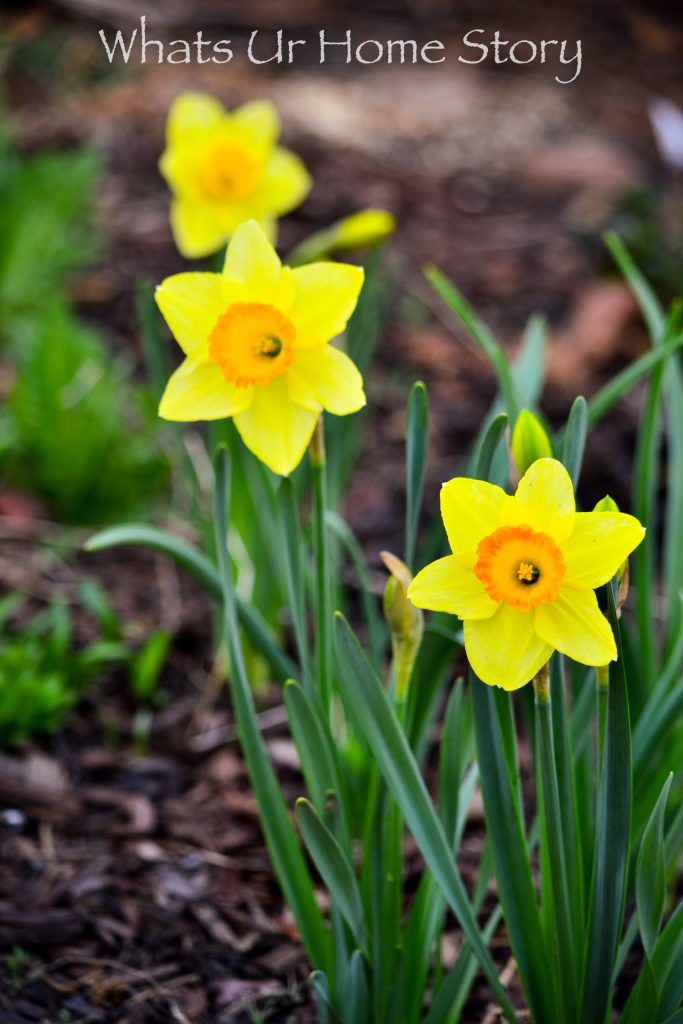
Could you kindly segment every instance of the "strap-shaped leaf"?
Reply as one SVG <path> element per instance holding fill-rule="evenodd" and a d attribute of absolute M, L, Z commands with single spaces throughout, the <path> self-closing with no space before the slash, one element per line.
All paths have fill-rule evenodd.
<path fill-rule="evenodd" d="M 122 546 L 137 546 L 157 551 L 169 557 L 180 567 L 187 572 L 213 597 L 222 601 L 222 592 L 220 578 L 215 566 L 206 556 L 185 541 L 161 529 L 148 525 L 131 523 L 108 528 L 93 535 L 86 543 L 85 550 L 94 552 Z M 269 663 L 281 682 L 298 674 L 298 668 L 278 644 L 266 622 L 254 607 L 235 596 L 237 613 L 242 626 L 252 642 Z"/>
<path fill-rule="evenodd" d="M 519 411 L 519 404 L 510 365 L 503 350 L 491 331 L 477 315 L 461 293 L 445 275 L 435 267 L 427 267 L 424 271 L 425 276 L 436 292 L 449 308 L 454 313 L 483 352 L 495 372 L 501 394 L 510 419 L 514 421 Z"/>
<path fill-rule="evenodd" d="M 344 1001 L 344 1024 L 371 1024 L 370 1004 L 366 971 L 363 955 L 360 950 L 355 950 L 351 957 L 348 975 L 347 990 Z"/>
<path fill-rule="evenodd" d="M 409 568 L 413 569 L 413 564 L 419 516 L 424 484 L 428 442 L 428 399 L 425 384 L 418 380 L 412 387 L 408 402 L 406 428 L 406 518 L 405 561 Z"/>
<path fill-rule="evenodd" d="M 336 904 L 350 928 L 359 947 L 365 947 L 365 926 L 361 898 L 353 868 L 338 842 L 324 823 L 311 803 L 303 797 L 296 802 L 296 816 L 306 846 L 316 867 Z"/>
<path fill-rule="evenodd" d="M 636 901 L 641 938 L 646 955 L 651 960 L 662 918 L 666 893 L 666 869 L 664 849 L 664 816 L 668 794 L 674 775 L 670 773 L 662 789 L 643 834 L 636 865 Z"/>
<path fill-rule="evenodd" d="M 268 849 L 277 877 L 301 934 L 313 966 L 327 968 L 330 960 L 330 944 L 329 935 L 316 901 L 312 878 L 299 845 L 283 794 L 271 763 L 259 728 L 240 643 L 231 566 L 226 534 L 229 503 L 230 469 L 227 451 L 220 447 L 216 461 L 215 537 L 219 560 L 226 641 L 230 658 L 232 694 L 242 750 L 259 807 L 261 824 Z"/>
<path fill-rule="evenodd" d="M 604 1024 L 611 993 L 611 981 L 622 922 L 626 888 L 631 816 L 632 789 L 631 741 L 627 689 L 619 628 L 612 585 L 606 587 L 608 617 L 616 640 L 618 660 L 610 665 L 609 694 L 603 768 L 599 789 L 596 822 L 596 841 L 591 890 L 588 931 L 584 957 L 583 1008 L 581 1019 L 586 1024 Z"/>
<path fill-rule="evenodd" d="M 587 434 L 588 414 L 588 408 L 584 396 L 578 396 L 574 401 L 571 407 L 564 433 L 562 449 L 562 462 L 570 475 L 574 488 L 577 487 L 581 471 Z"/>
<path fill-rule="evenodd" d="M 357 728 L 364 736 L 415 840 L 458 920 L 477 957 L 508 1020 L 517 1020 L 508 996 L 499 979 L 494 964 L 483 940 L 444 832 L 423 781 L 417 764 L 380 681 L 344 618 L 338 612 L 335 624 L 335 634 L 341 691 L 349 714 Z"/>
<path fill-rule="evenodd" d="M 471 690 L 473 705 L 476 745 L 488 832 L 493 851 L 498 889 L 509 936 L 526 996 L 534 1018 L 539 1021 L 555 1020 L 553 975 L 541 923 L 520 811 L 517 783 L 499 719 L 494 688 L 485 685 L 472 674 Z"/>

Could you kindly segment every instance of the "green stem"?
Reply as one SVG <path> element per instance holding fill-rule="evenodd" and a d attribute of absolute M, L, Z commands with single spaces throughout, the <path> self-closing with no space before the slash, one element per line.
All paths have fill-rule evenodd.
<path fill-rule="evenodd" d="M 607 717 L 609 693 L 609 666 L 601 666 L 596 669 L 596 691 L 598 726 L 597 742 L 598 748 L 597 752 L 598 770 L 598 784 L 602 771 Z"/>
<path fill-rule="evenodd" d="M 287 903 L 291 910 L 314 968 L 329 971 L 331 954 L 329 936 L 315 898 L 315 891 L 309 870 L 300 849 L 285 800 L 259 728 L 241 645 L 236 602 L 227 537 L 230 484 L 230 464 L 227 450 L 223 447 L 218 450 L 216 462 L 216 485 L 214 515 L 215 538 L 223 600 L 224 630 L 229 654 L 233 704 L 243 753 L 259 808 L 261 825 L 274 869 Z"/>
<path fill-rule="evenodd" d="M 550 865 L 552 876 L 553 906 L 557 932 L 557 949 L 559 958 L 560 1006 L 561 1018 L 569 1024 L 577 1020 L 577 971 L 575 962 L 571 907 L 563 834 L 562 818 L 554 746 L 549 679 L 549 667 L 547 663 L 534 678 L 535 705 L 544 809 Z"/>
<path fill-rule="evenodd" d="M 312 473 L 314 508 L 315 590 L 316 662 L 317 684 L 323 708 L 329 713 L 331 702 L 331 624 L 332 610 L 331 605 L 329 548 L 326 524 L 327 502 L 327 487 L 324 430 L 324 422 L 321 414 L 310 444 L 310 454 Z"/>

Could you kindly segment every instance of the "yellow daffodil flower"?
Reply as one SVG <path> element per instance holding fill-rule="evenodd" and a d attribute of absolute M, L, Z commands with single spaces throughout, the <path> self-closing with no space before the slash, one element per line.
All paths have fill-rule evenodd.
<path fill-rule="evenodd" d="M 186 358 L 169 380 L 158 410 L 164 419 L 180 421 L 212 420 L 232 417 L 245 445 L 276 473 L 287 476 L 301 461 L 322 409 L 337 415 L 351 414 L 366 404 L 361 375 L 349 356 L 327 343 L 343 331 L 356 304 L 363 280 L 363 269 L 342 263 L 317 263 L 294 269 L 283 266 L 262 229 L 252 220 L 238 227 L 228 248 L 223 273 L 182 273 L 166 279 L 156 290 L 156 301 Z"/>
<path fill-rule="evenodd" d="M 229 114 L 213 96 L 201 93 L 184 93 L 175 100 L 169 112 L 167 124 L 167 146 L 160 160 L 160 170 L 172 191 L 171 224 L 176 245 L 185 258 L 197 258 L 211 254 L 224 245 L 242 222 L 253 218 L 274 238 L 276 219 L 296 207 L 310 190 L 311 179 L 301 160 L 292 152 L 276 146 L 280 128 L 278 115 L 273 105 L 266 101 L 248 102 Z"/>
<path fill-rule="evenodd" d="M 522 478 L 514 496 L 489 483 L 458 477 L 444 484 L 441 493 L 441 512 L 452 553 L 426 566 L 414 579 L 407 594 L 418 607 L 451 613 L 464 620 L 465 649 L 472 668 L 483 682 L 513 691 L 533 679 L 555 649 L 584 664 L 601 667 L 617 657 L 616 644 L 610 625 L 599 609 L 594 589 L 608 582 L 646 533 L 636 518 L 619 512 L 576 512 L 573 487 L 566 469 L 555 459 L 545 458 L 535 461 Z"/>

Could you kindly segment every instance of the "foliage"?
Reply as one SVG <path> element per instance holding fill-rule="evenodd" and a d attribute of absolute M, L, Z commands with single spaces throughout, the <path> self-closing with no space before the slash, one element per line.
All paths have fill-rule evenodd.
<path fill-rule="evenodd" d="M 0 338 L 11 372 L 8 399 L 0 411 L 0 470 L 10 483 L 36 492 L 49 505 L 51 512 L 65 522 L 100 523 L 136 510 L 160 489 L 167 477 L 167 462 L 154 433 L 155 413 L 149 395 L 131 382 L 130 369 L 122 359 L 110 355 L 101 337 L 77 317 L 67 297 L 69 275 L 83 267 L 99 249 L 99 237 L 93 226 L 92 198 L 100 161 L 94 152 L 70 152 L 21 157 L 5 137 L 0 146 L 0 205 L 4 212 L 0 244 Z"/>
<path fill-rule="evenodd" d="M 141 506 L 165 483 L 168 465 L 154 435 L 155 413 L 146 395 L 131 385 L 129 371 L 120 359 L 111 360 L 98 336 L 79 322 L 63 302 L 54 298 L 29 320 L 16 325 L 14 341 L 16 379 L 0 424 L 2 431 L 0 457 L 8 480 L 39 493 L 62 522 L 104 522 Z"/>
<path fill-rule="evenodd" d="M 253 572 L 268 583 L 277 575 L 287 599 L 298 660 L 284 697 L 292 737 L 298 752 L 307 793 L 296 805 L 297 833 L 261 734 L 241 638 L 251 607 L 233 576 L 242 543 L 231 514 L 234 491 L 263 472 L 234 442 L 218 449 L 213 540 L 201 552 L 162 532 L 141 526 L 113 528 L 90 541 L 94 549 L 139 542 L 165 551 L 198 578 L 221 603 L 238 729 L 273 866 L 311 961 L 321 1021 L 339 1024 L 452 1024 L 459 1019 L 477 970 L 481 970 L 508 1021 L 519 1019 L 487 947 L 503 919 L 532 1021 L 600 1024 L 609 1019 L 617 983 L 637 939 L 641 941 L 640 973 L 622 1013 L 625 1023 L 670 1020 L 682 1003 L 683 908 L 670 910 L 670 878 L 683 844 L 683 776 L 680 769 L 683 636 L 681 627 L 683 479 L 683 392 L 676 354 L 683 343 L 680 306 L 664 311 L 618 239 L 608 244 L 643 309 L 654 347 L 588 400 L 578 396 L 562 429 L 546 439 L 581 495 L 581 466 L 592 428 L 640 381 L 647 391 L 636 463 L 633 510 L 650 531 L 632 560 L 633 595 L 624 607 L 625 574 L 602 589 L 600 598 L 617 645 L 618 659 L 605 675 L 553 655 L 547 682 L 513 696 L 474 678 L 456 684 L 448 696 L 438 743 L 438 801 L 424 782 L 424 764 L 454 658 L 462 651 L 460 622 L 441 613 L 428 619 L 407 692 L 395 685 L 401 666 L 389 659 L 362 552 L 344 520 L 328 506 L 327 469 L 317 448 L 307 475 L 291 482 L 264 478 L 263 501 L 253 501 Z M 476 478 L 510 486 L 506 430 L 525 408 L 538 417 L 546 334 L 542 322 L 533 318 L 514 363 L 454 285 L 433 268 L 427 277 L 483 351 L 497 377 L 499 395 L 480 432 L 464 471 Z M 405 561 L 412 569 L 440 552 L 440 531 L 416 545 L 426 452 L 427 402 L 419 384 L 411 396 L 407 421 L 407 513 Z M 458 853 L 476 783 L 483 792 L 488 838 L 473 891 L 467 892 L 458 869 Z M 343 618 L 329 615 L 340 590 L 330 549 L 342 540 L 361 591 L 359 632 L 368 638 L 367 651 Z M 535 800 L 530 808 L 522 798 L 517 709 L 532 758 Z M 453 965 L 442 964 L 442 937 L 449 908 L 467 939 Z M 404 892 L 407 831 L 420 849 L 426 867 L 412 896 Z M 271 631 L 251 628 L 250 639 L 282 679 L 282 651 Z M 309 479 L 312 490 L 312 524 L 303 525 L 299 497 Z M 657 579 L 662 579 L 669 620 L 656 629 Z M 311 863 L 329 892 L 330 913 L 320 911 Z M 655 500 L 661 476 L 667 478 L 670 498 L 659 517 Z M 479 917 L 493 876 L 500 903 Z M 393 634 L 410 618 L 396 614 L 389 594 Z M 340 436 L 328 430 L 328 446 L 336 450 Z"/>
<path fill-rule="evenodd" d="M 9 595 L 0 604 L 0 747 L 4 747 L 31 736 L 54 731 L 60 727 L 67 714 L 106 665 L 124 658 L 127 650 L 119 644 L 106 639 L 98 640 L 79 650 L 73 648 L 71 613 L 65 604 L 55 603 L 17 629 L 10 629 L 7 621 L 22 602 L 18 595 Z"/>

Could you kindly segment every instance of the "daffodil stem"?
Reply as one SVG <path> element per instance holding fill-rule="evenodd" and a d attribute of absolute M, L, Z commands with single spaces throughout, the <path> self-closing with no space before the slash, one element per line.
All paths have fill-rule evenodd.
<path fill-rule="evenodd" d="M 568 1023 L 577 1020 L 577 971 L 575 960 L 571 906 L 556 761 L 555 756 L 550 691 L 549 664 L 545 664 L 533 680 L 535 696 L 536 718 L 546 837 L 552 881 L 554 911 L 557 933 L 557 944 L 561 1010 L 560 1019 Z"/>
<path fill-rule="evenodd" d="M 609 666 L 599 666 L 596 670 L 596 692 L 598 727 L 597 740 L 598 780 L 602 772 L 609 694 Z"/>
<path fill-rule="evenodd" d="M 326 524 L 327 498 L 327 487 L 324 430 L 324 422 L 321 414 L 310 443 L 310 455 L 314 504 L 314 525 L 315 575 L 316 673 L 320 697 L 323 707 L 329 712 L 331 700 L 331 682 L 330 678 L 331 660 L 331 606 L 329 548 Z"/>

